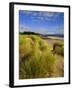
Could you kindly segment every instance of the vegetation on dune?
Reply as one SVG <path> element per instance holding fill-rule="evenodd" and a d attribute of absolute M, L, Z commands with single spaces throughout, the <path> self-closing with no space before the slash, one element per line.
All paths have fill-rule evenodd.
<path fill-rule="evenodd" d="M 19 79 L 37 78 L 48 77 L 55 77 L 53 76 L 54 70 L 54 66 L 56 62 L 56 58 L 55 57 L 52 53 L 50 49 L 50 47 L 47 42 L 38 36 L 36 35 L 20 35 L 19 38 L 19 54 L 20 58 L 19 65 Z"/>
<path fill-rule="evenodd" d="M 56 53 L 62 56 L 64 56 L 64 43 L 62 42 L 56 42 L 55 44 L 54 42 L 53 49 L 54 53 Z"/>

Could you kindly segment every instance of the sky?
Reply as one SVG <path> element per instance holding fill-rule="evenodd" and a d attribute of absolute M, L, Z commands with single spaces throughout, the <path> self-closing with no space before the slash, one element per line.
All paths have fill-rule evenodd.
<path fill-rule="evenodd" d="M 64 13 L 62 12 L 55 12 L 41 11 L 33 11 L 19 10 L 19 32 L 30 31 L 43 34 L 64 34 Z"/>

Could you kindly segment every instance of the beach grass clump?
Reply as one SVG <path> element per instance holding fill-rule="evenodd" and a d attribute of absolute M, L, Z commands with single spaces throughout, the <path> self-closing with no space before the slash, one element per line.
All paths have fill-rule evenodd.
<path fill-rule="evenodd" d="M 62 42 L 57 42 L 55 43 L 54 43 L 53 47 L 53 51 L 58 54 L 62 56 L 64 56 L 64 43 Z"/>
<path fill-rule="evenodd" d="M 53 76 L 54 66 L 54 65 L 56 61 L 55 57 L 54 56 L 50 50 L 49 46 L 47 42 L 37 35 L 20 35 L 19 40 L 19 55 L 20 59 L 19 64 L 19 79 L 23 79 L 36 78 L 51 77 Z"/>

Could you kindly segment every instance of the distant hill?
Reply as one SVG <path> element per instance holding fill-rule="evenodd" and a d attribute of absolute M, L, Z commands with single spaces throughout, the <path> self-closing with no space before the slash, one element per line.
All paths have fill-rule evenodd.
<path fill-rule="evenodd" d="M 44 37 L 52 36 L 55 37 L 64 37 L 64 35 L 62 34 L 44 34 L 33 32 L 29 31 L 25 31 L 23 32 L 19 32 L 19 34 L 25 34 L 32 35 L 30 34 L 37 35 Z"/>
<path fill-rule="evenodd" d="M 37 35 L 42 35 L 39 33 L 33 32 L 29 31 L 31 32 L 27 31 L 23 31 L 25 32 L 18 32 L 21 34 L 28 34 L 28 35 L 32 34 Z"/>

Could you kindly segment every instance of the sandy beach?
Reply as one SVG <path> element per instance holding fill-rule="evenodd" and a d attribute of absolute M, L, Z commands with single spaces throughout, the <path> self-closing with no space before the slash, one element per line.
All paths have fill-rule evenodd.
<path fill-rule="evenodd" d="M 49 45 L 54 46 L 52 45 L 56 42 L 61 42 L 59 41 L 63 42 L 62 41 L 64 42 L 64 40 L 60 38 L 56 39 L 58 38 L 51 37 L 53 38 L 49 38 L 43 39 L 47 41 Z"/>

